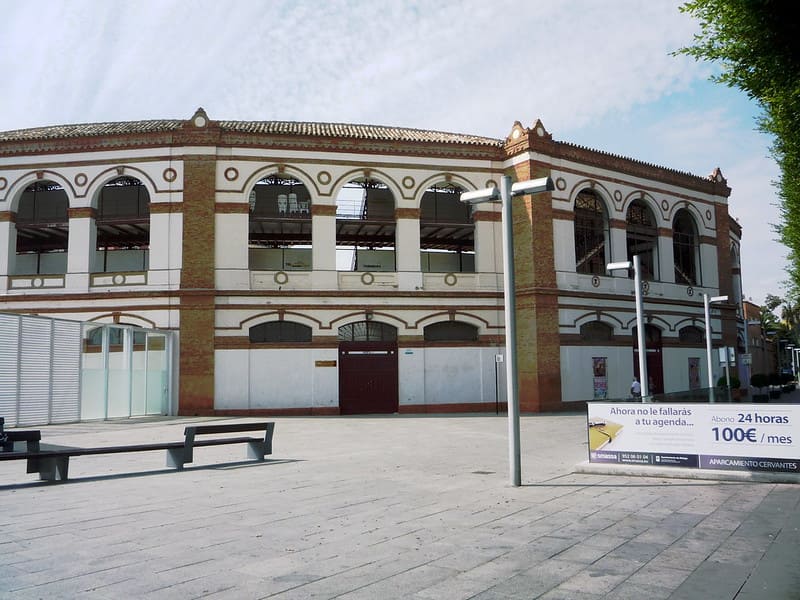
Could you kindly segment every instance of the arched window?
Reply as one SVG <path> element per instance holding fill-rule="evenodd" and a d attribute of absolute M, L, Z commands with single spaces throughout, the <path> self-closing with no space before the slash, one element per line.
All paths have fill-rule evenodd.
<path fill-rule="evenodd" d="M 703 330 L 695 326 L 685 326 L 679 330 L 679 341 L 684 344 L 703 345 L 705 336 Z"/>
<path fill-rule="evenodd" d="M 426 272 L 475 272 L 474 239 L 474 224 L 472 216 L 471 206 L 460 201 L 460 195 L 464 190 L 459 187 L 447 184 L 429 187 L 422 196 L 420 210 L 420 229 L 421 271 Z"/>
<path fill-rule="evenodd" d="M 17 232 L 15 274 L 61 274 L 67 272 L 68 228 L 68 200 L 66 192 L 59 184 L 51 181 L 39 181 L 28 186 L 21 195 L 15 222 Z"/>
<path fill-rule="evenodd" d="M 640 255 L 641 278 L 645 280 L 654 280 L 658 278 L 658 232 L 655 218 L 652 211 L 644 201 L 636 200 L 631 203 L 626 216 L 627 231 L 627 255 L 631 260 L 634 255 Z M 634 276 L 633 270 L 630 277 Z"/>
<path fill-rule="evenodd" d="M 474 342 L 478 340 L 478 328 L 472 324 L 456 321 L 443 321 L 428 325 L 424 329 L 424 340 L 430 342 L 458 341 L 461 342 Z"/>
<path fill-rule="evenodd" d="M 341 326 L 338 331 L 338 340 L 346 342 L 397 341 L 397 329 L 390 325 L 383 323 L 372 321 L 363 321 Z"/>
<path fill-rule="evenodd" d="M 141 181 L 133 177 L 124 176 L 116 178 L 104 185 L 100 192 L 96 221 L 97 235 L 96 245 L 97 253 L 94 268 L 96 272 L 147 271 L 149 263 L 149 242 L 150 228 L 149 193 Z"/>
<path fill-rule="evenodd" d="M 675 277 L 675 283 L 689 285 L 697 285 L 699 281 L 699 242 L 694 220 L 688 210 L 682 209 L 677 212 L 673 221 L 673 246 Z"/>
<path fill-rule="evenodd" d="M 596 344 L 613 341 L 613 326 L 598 320 L 585 323 L 580 328 L 580 335 L 582 340 L 588 343 L 592 343 Z"/>
<path fill-rule="evenodd" d="M 283 271 L 312 270 L 312 240 L 311 197 L 307 186 L 300 181 L 291 177 L 273 174 L 258 181 L 248 195 L 249 213 L 249 270 Z"/>
<path fill-rule="evenodd" d="M 306 343 L 312 341 L 312 330 L 309 326 L 299 323 L 281 320 L 262 323 L 254 326 L 249 329 L 249 338 L 251 343 L 261 343 L 292 342 Z"/>
<path fill-rule="evenodd" d="M 576 271 L 582 273 L 600 275 L 606 272 L 608 242 L 609 238 L 609 225 L 604 203 L 592 189 L 585 189 L 580 192 L 576 198 L 574 211 L 575 215 L 574 223 L 575 235 Z"/>
<path fill-rule="evenodd" d="M 384 183 L 374 179 L 360 178 L 351 181 L 342 188 L 337 196 L 336 205 L 336 251 L 337 271 L 396 271 L 395 238 L 396 224 L 394 215 L 395 203 L 391 190 Z"/>

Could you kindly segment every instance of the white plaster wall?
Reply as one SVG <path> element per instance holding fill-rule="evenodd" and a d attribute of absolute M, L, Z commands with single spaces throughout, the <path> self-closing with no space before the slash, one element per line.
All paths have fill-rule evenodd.
<path fill-rule="evenodd" d="M 214 381 L 215 391 L 214 405 L 215 409 L 245 409 L 250 408 L 249 401 L 249 350 L 215 350 L 215 374 Z"/>
<path fill-rule="evenodd" d="M 665 348 L 662 352 L 664 383 L 664 392 L 669 393 L 689 390 L 689 377 L 688 358 L 694 357 L 699 359 L 700 375 L 700 387 L 707 387 L 707 358 L 704 350 L 695 348 Z"/>
<path fill-rule="evenodd" d="M 483 381 L 489 375 L 495 377 L 493 373 L 485 374 L 482 362 L 481 348 L 425 348 L 424 388 L 426 404 L 470 403 L 486 401 Z"/>
<path fill-rule="evenodd" d="M 632 349 L 627 347 L 606 347 L 598 346 L 590 347 L 562 346 L 560 350 L 562 398 L 564 402 L 571 401 L 591 400 L 594 396 L 593 381 L 594 375 L 592 357 L 607 357 L 608 399 L 629 397 L 630 384 L 633 377 L 633 358 Z"/>
<path fill-rule="evenodd" d="M 425 403 L 425 348 L 399 348 L 398 365 L 399 391 L 399 405 L 420 405 Z"/>
<path fill-rule="evenodd" d="M 572 221 L 564 220 L 553 220 L 554 255 L 555 271 L 570 271 L 575 272 L 575 267 L 576 263 L 574 241 L 574 226 Z"/>
<path fill-rule="evenodd" d="M 338 407 L 338 375 L 339 371 L 338 364 L 338 348 L 320 348 L 312 350 L 313 385 L 312 396 L 309 406 L 316 408 L 333 408 Z M 316 366 L 316 361 L 336 361 L 336 367 L 326 367 Z"/>
<path fill-rule="evenodd" d="M 313 404 L 314 378 L 310 376 L 314 367 L 314 358 L 313 349 L 276 349 L 274 350 L 251 350 L 248 357 L 249 371 L 249 388 L 250 408 L 307 408 Z"/>
<path fill-rule="evenodd" d="M 716 246 L 709 244 L 701 244 L 700 247 L 702 278 L 702 286 L 706 288 L 719 288 L 719 277 L 717 251 Z"/>

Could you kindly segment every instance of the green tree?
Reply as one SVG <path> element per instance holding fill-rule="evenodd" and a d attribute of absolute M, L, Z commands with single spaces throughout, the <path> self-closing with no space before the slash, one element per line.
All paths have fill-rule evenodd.
<path fill-rule="evenodd" d="M 780 181 L 776 182 L 780 205 L 780 223 L 774 225 L 781 242 L 789 249 L 789 287 L 794 290 L 800 289 L 800 134 L 800 53 L 800 20 L 794 3 L 781 0 L 690 0 L 679 8 L 700 21 L 700 33 L 694 36 L 694 45 L 676 52 L 718 64 L 722 68 L 711 80 L 742 90 L 761 107 L 762 113 L 757 122 L 757 128 L 771 136 L 773 141 L 770 150 L 780 169 Z"/>

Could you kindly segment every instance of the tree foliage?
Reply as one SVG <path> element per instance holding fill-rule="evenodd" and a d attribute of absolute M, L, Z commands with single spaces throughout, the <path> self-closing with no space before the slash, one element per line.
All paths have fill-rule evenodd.
<path fill-rule="evenodd" d="M 776 232 L 789 251 L 788 275 L 790 287 L 794 290 L 800 289 L 800 134 L 800 21 L 794 2 L 779 0 L 690 0 L 679 8 L 700 21 L 700 33 L 694 36 L 694 45 L 680 49 L 679 53 L 718 64 L 722 70 L 712 80 L 740 89 L 757 102 L 763 111 L 757 122 L 758 129 L 770 135 L 773 141 L 770 150 L 780 169 L 780 181 L 776 183 L 780 204 L 780 223 L 776 224 Z"/>

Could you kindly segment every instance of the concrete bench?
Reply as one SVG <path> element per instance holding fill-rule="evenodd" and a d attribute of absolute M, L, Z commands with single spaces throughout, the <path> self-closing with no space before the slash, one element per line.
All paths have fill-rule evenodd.
<path fill-rule="evenodd" d="M 274 431 L 274 422 L 258 422 L 188 426 L 184 429 L 184 441 L 87 448 L 67 447 L 59 447 L 55 449 L 33 449 L 29 447 L 24 451 L 0 452 L 0 461 L 11 460 L 27 460 L 27 473 L 39 473 L 40 480 L 63 481 L 68 479 L 69 458 L 78 456 L 163 450 L 167 450 L 167 466 L 182 470 L 185 464 L 193 462 L 194 448 L 199 447 L 244 443 L 248 445 L 247 458 L 263 461 L 267 455 L 272 453 L 272 439 Z M 263 431 L 263 437 L 241 436 L 196 439 L 200 436 L 219 434 L 250 432 Z"/>

